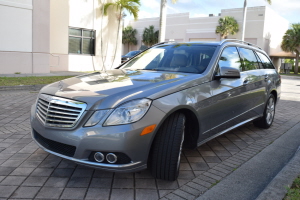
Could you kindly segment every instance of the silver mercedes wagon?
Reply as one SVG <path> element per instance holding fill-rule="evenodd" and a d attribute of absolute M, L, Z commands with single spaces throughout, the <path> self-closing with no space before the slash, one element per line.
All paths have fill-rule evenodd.
<path fill-rule="evenodd" d="M 236 40 L 225 40 L 216 42 L 160 43 L 137 55 L 115 69 L 78 76 L 54 83 L 44 87 L 40 92 L 36 101 L 31 110 L 32 138 L 44 150 L 55 155 L 75 162 L 79 164 L 116 172 L 131 172 L 138 171 L 148 168 L 156 179 L 174 180 L 178 177 L 181 153 L 182 147 L 194 148 L 222 134 L 251 121 L 257 126 L 263 128 L 269 128 L 273 122 L 276 104 L 280 97 L 280 90 L 281 80 L 270 59 L 262 49 L 252 44 Z"/>

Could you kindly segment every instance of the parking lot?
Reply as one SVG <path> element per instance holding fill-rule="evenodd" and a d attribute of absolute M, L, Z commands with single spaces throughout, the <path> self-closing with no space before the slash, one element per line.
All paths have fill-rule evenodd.
<path fill-rule="evenodd" d="M 27 91 L 0 91 L 0 198 L 7 199 L 105 199 L 157 199 L 161 198 L 170 199 L 194 199 L 216 184 L 262 150 L 287 131 L 300 122 L 300 78 L 284 76 L 282 80 L 282 93 L 281 100 L 277 105 L 275 119 L 271 128 L 266 130 L 257 128 L 250 123 L 223 135 L 193 150 L 184 150 L 183 152 L 178 180 L 173 182 L 153 179 L 147 170 L 135 173 L 113 173 L 94 169 L 78 165 L 47 153 L 40 149 L 32 140 L 30 134 L 29 111 L 37 96 L 37 92 Z"/>

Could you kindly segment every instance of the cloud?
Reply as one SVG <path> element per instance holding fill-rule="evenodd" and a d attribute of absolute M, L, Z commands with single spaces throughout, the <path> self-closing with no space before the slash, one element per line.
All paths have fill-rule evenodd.
<path fill-rule="evenodd" d="M 159 17 L 159 13 L 153 13 L 142 10 L 142 11 L 139 12 L 139 17 L 140 19 L 145 18 Z"/>
<path fill-rule="evenodd" d="M 148 8 L 156 10 L 159 10 L 160 8 L 160 1 L 156 0 L 141 0 L 141 3 L 142 7 Z"/>

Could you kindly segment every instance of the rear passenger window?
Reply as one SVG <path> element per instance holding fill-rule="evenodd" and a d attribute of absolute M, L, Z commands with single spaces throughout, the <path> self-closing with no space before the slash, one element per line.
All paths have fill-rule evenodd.
<path fill-rule="evenodd" d="M 256 57 L 253 51 L 249 49 L 241 48 L 239 48 L 239 52 L 240 52 L 243 63 L 241 72 L 242 71 L 247 71 L 252 70 L 259 69 L 259 65 Z"/>
<path fill-rule="evenodd" d="M 237 50 L 236 47 L 228 47 L 224 49 L 218 63 L 219 68 L 220 67 L 231 67 L 235 68 L 239 70 L 241 70 L 241 61 Z"/>
<path fill-rule="evenodd" d="M 259 52 L 256 52 L 262 62 L 264 68 L 267 69 L 275 69 L 273 65 L 267 57 L 268 56 L 266 56 L 263 54 Z"/>

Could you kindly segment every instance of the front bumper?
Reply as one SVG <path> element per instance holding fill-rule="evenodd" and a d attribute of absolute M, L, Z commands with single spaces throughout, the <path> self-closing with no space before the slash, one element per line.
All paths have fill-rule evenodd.
<path fill-rule="evenodd" d="M 84 113 L 77 125 L 71 129 L 56 128 L 44 126 L 35 115 L 35 105 L 33 105 L 31 111 L 32 138 L 43 150 L 52 154 L 77 163 L 83 165 L 110 171 L 119 172 L 133 172 L 142 170 L 147 168 L 147 159 L 156 130 L 146 135 L 140 136 L 140 134 L 145 127 L 154 124 L 158 125 L 165 115 L 166 114 L 152 105 L 145 116 L 138 122 L 131 124 L 103 127 L 101 125 L 104 119 L 98 125 L 91 127 L 83 127 L 86 120 L 87 120 L 91 113 L 89 112 Z M 92 152 L 116 152 L 125 154 L 132 160 L 128 163 L 122 164 L 116 164 L 100 163 L 90 160 L 89 157 Z M 44 138 L 64 145 L 77 147 L 73 156 L 64 155 L 55 151 L 38 141 L 35 136 L 35 132 Z"/>

